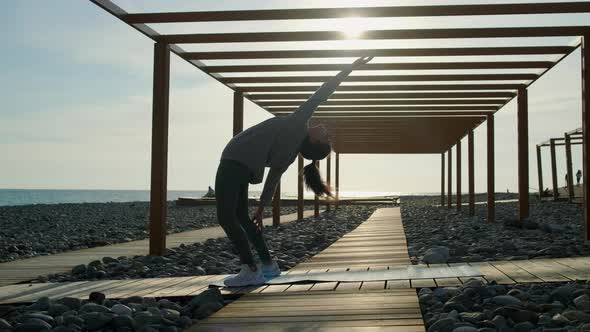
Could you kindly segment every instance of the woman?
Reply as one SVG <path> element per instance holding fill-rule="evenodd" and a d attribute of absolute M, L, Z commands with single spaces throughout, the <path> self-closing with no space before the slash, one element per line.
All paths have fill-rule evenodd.
<path fill-rule="evenodd" d="M 308 122 L 318 105 L 327 99 L 354 69 L 369 62 L 373 57 L 358 58 L 348 69 L 341 72 L 325 84 L 317 91 L 293 113 L 288 116 L 271 118 L 238 134 L 228 143 L 223 152 L 216 177 L 216 193 L 218 221 L 239 253 L 242 266 L 239 274 L 224 281 L 225 285 L 231 287 L 262 284 L 266 278 L 280 275 L 280 269 L 270 255 L 262 235 L 262 218 L 264 207 L 270 203 L 276 187 L 282 175 L 299 154 L 312 162 L 304 168 L 304 178 L 307 186 L 317 195 L 331 195 L 330 189 L 323 182 L 314 161 L 323 159 L 332 151 L 327 130 L 322 126 L 308 127 Z M 248 185 L 262 182 L 265 166 L 270 168 L 260 199 L 260 203 L 252 220 L 248 214 Z M 254 246 L 262 263 L 260 267 L 255 264 L 250 248 L 250 241 Z"/>

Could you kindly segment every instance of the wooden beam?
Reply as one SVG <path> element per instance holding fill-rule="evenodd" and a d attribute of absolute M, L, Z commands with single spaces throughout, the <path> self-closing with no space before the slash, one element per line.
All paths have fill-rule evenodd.
<path fill-rule="evenodd" d="M 489 111 L 467 111 L 451 112 L 439 111 L 431 112 L 427 111 L 409 112 L 398 111 L 396 112 L 365 112 L 362 111 L 358 112 L 320 112 L 311 117 L 317 119 L 342 118 L 352 118 L 357 117 L 370 118 L 379 117 L 383 118 L 394 117 L 438 117 L 442 116 L 461 117 L 485 117 L 487 114 L 494 113 Z M 273 112 L 276 116 L 286 116 L 293 113 L 291 112 L 287 112 L 283 113 Z"/>
<path fill-rule="evenodd" d="M 332 153 L 330 152 L 331 153 L 327 156 L 326 163 L 326 182 L 329 188 L 330 187 L 331 189 L 331 157 Z M 331 211 L 331 204 L 327 203 L 326 206 L 326 211 L 329 212 Z"/>
<path fill-rule="evenodd" d="M 459 212 L 461 210 L 462 202 L 462 182 L 461 184 L 462 177 L 461 166 L 462 162 L 461 158 L 461 140 L 459 139 L 456 143 L 456 178 L 457 176 L 456 185 L 456 207 Z"/>
<path fill-rule="evenodd" d="M 455 113 L 476 113 L 479 115 L 496 111 L 499 107 L 491 106 L 402 106 L 398 107 L 394 106 L 360 106 L 358 107 L 318 107 L 316 111 L 319 114 L 335 114 L 355 112 L 358 113 L 373 113 L 377 114 L 382 113 L 398 113 L 398 111 L 404 112 L 411 111 L 430 111 L 435 114 L 439 111 L 455 111 Z M 289 114 L 294 112 L 298 109 L 293 108 L 267 107 L 266 110 L 272 113 L 285 113 Z M 470 111 L 480 111 L 478 112 L 468 112 Z M 414 112 L 419 114 L 424 112 Z M 457 112 L 459 111 L 466 111 L 464 112 Z"/>
<path fill-rule="evenodd" d="M 273 198 L 272 207 L 273 227 L 277 227 L 280 226 L 281 208 L 281 186 L 280 181 L 277 185 Z"/>
<path fill-rule="evenodd" d="M 506 83 L 504 84 L 438 84 L 418 85 L 414 84 L 398 85 L 386 84 L 388 85 L 342 85 L 338 87 L 336 91 L 386 91 L 426 91 L 437 90 L 441 91 L 450 90 L 515 90 L 519 88 L 521 84 L 510 84 Z M 256 86 L 242 86 L 237 88 L 237 91 L 248 93 L 257 92 L 316 92 L 320 87 L 319 85 L 306 85 L 284 86 L 274 86 L 258 85 Z"/>
<path fill-rule="evenodd" d="M 300 155 L 298 155 L 298 176 L 297 185 L 298 183 L 297 190 L 298 194 L 297 209 L 297 213 L 298 219 L 303 219 L 304 203 L 304 187 L 303 166 L 304 168 L 303 161 L 303 157 Z"/>
<path fill-rule="evenodd" d="M 315 218 L 319 217 L 319 197 L 320 196 L 316 195 L 314 197 L 314 216 Z M 320 161 L 315 161 L 315 166 L 318 170 L 319 172 L 320 166 Z"/>
<path fill-rule="evenodd" d="M 570 135 L 566 134 L 564 135 L 565 141 L 566 163 L 566 167 L 567 181 L 566 185 L 568 189 L 568 195 L 570 202 L 575 198 L 573 176 L 572 163 L 571 142 Z"/>
<path fill-rule="evenodd" d="M 339 170 L 340 160 L 340 153 L 341 152 L 337 151 L 335 157 L 335 190 L 336 202 L 336 206 L 337 208 L 339 203 L 340 183 L 340 179 L 339 174 L 340 174 Z"/>
<path fill-rule="evenodd" d="M 514 96 L 515 94 L 511 92 L 399 92 L 395 93 L 391 92 L 389 93 L 336 93 L 330 96 L 330 100 L 355 99 L 398 99 L 435 98 L 509 98 Z M 254 101 L 263 100 L 281 100 L 285 99 L 292 100 L 307 100 L 312 96 L 309 94 L 251 94 L 247 97 Z"/>
<path fill-rule="evenodd" d="M 553 193 L 553 196 L 554 200 L 558 200 L 558 188 L 557 167 L 556 159 L 555 144 L 555 140 L 551 138 L 550 143 L 550 147 L 551 165 Z"/>
<path fill-rule="evenodd" d="M 539 193 L 539 197 L 543 197 L 543 192 L 544 188 L 543 183 L 542 159 L 541 148 L 538 144 L 536 147 L 537 162 L 538 180 Z"/>
<path fill-rule="evenodd" d="M 457 74 L 419 75 L 357 75 L 345 77 L 344 82 L 398 82 L 421 81 L 482 81 L 499 80 L 503 81 L 514 80 L 535 80 L 540 75 L 532 73 L 511 73 L 509 74 Z M 304 83 L 325 82 L 332 78 L 331 76 L 263 76 L 255 77 L 247 76 L 245 77 L 221 77 L 217 80 L 226 84 L 233 83 Z"/>
<path fill-rule="evenodd" d="M 457 5 L 402 6 L 326 8 L 280 9 L 248 10 L 214 11 L 180 12 L 154 13 L 142 13 L 128 14 L 123 18 L 128 24 L 149 23 L 209 22 L 218 21 L 244 21 L 318 19 L 348 18 L 355 17 L 414 17 L 437 16 L 496 15 L 584 13 L 590 11 L 589 3 L 579 2 L 559 2 L 555 3 L 481 4 Z"/>
<path fill-rule="evenodd" d="M 167 207 L 167 167 L 168 145 L 169 101 L 170 63 L 170 47 L 162 43 L 156 43 L 154 47 L 153 92 L 152 139 L 151 162 L 150 213 L 150 228 L 149 255 L 163 255 L 166 248 L 166 229 Z"/>
<path fill-rule="evenodd" d="M 381 99 L 379 100 L 329 100 L 322 103 L 320 107 L 325 108 L 328 106 L 338 106 L 342 107 L 359 106 L 374 106 L 379 105 L 380 107 L 402 105 L 406 106 L 411 105 L 452 105 L 456 106 L 473 105 L 480 107 L 492 107 L 496 110 L 507 102 L 505 99 Z M 273 109 L 271 107 L 287 107 L 283 110 L 296 110 L 296 107 L 288 107 L 286 106 L 300 106 L 304 100 L 292 100 L 290 101 L 257 101 L 256 104 L 267 109 Z"/>
<path fill-rule="evenodd" d="M 243 131 L 243 94 L 239 92 L 234 92 L 233 105 L 233 137 Z"/>
<path fill-rule="evenodd" d="M 448 164 L 447 176 L 448 182 L 447 184 L 448 188 L 447 203 L 447 207 L 450 208 L 452 207 L 452 148 L 449 148 L 448 153 L 448 160 L 447 158 Z"/>
<path fill-rule="evenodd" d="M 468 133 L 468 181 L 469 203 L 469 215 L 474 217 L 475 213 L 475 188 L 474 182 L 475 184 L 474 165 L 474 133 L 472 128 Z"/>
<path fill-rule="evenodd" d="M 583 148 L 583 184 L 584 226 L 584 237 L 586 241 L 590 241 L 590 163 L 590 140 L 590 71 L 590 34 L 585 34 L 582 39 L 582 73 L 581 77 L 582 83 L 582 118 Z"/>
<path fill-rule="evenodd" d="M 550 61 L 487 61 L 479 62 L 472 61 L 468 62 L 426 62 L 378 63 L 365 64 L 354 71 L 381 70 L 445 70 L 498 69 L 514 69 L 537 68 L 550 68 L 554 63 Z M 260 72 L 297 72 L 320 71 L 341 71 L 350 68 L 350 64 L 277 64 L 275 65 L 214 65 L 205 67 L 204 70 L 213 73 Z"/>
<path fill-rule="evenodd" d="M 445 203 L 445 155 L 444 153 L 445 152 L 441 153 L 441 207 L 444 207 Z"/>
<path fill-rule="evenodd" d="M 495 222 L 495 167 L 494 124 L 494 115 L 488 115 L 487 121 L 487 222 Z"/>
<path fill-rule="evenodd" d="M 219 60 L 254 59 L 330 58 L 371 56 L 380 57 L 404 57 L 457 56 L 488 56 L 511 55 L 524 55 L 563 54 L 571 52 L 575 47 L 567 46 L 530 46 L 526 47 L 482 47 L 470 48 L 466 47 L 462 48 L 412 48 L 390 49 L 347 49 L 325 50 L 282 50 L 260 51 L 234 51 L 186 52 L 180 56 L 188 60 Z"/>
<path fill-rule="evenodd" d="M 517 104 L 518 140 L 518 178 L 519 212 L 519 219 L 521 222 L 525 219 L 529 217 L 529 167 L 528 144 L 528 95 L 526 86 L 524 86 L 518 90 Z"/>
<path fill-rule="evenodd" d="M 420 29 L 372 30 L 364 31 L 353 39 L 366 40 L 394 40 L 417 39 L 452 39 L 475 38 L 512 38 L 535 37 L 550 37 L 581 36 L 588 32 L 588 26 L 551 26 L 547 27 L 513 27 L 491 28 L 427 29 Z M 315 41 L 348 40 L 352 38 L 345 31 L 299 31 L 277 32 L 263 32 L 218 33 L 176 34 L 161 35 L 156 37 L 156 41 L 171 44 L 227 43 L 277 42 L 296 42 Z"/>

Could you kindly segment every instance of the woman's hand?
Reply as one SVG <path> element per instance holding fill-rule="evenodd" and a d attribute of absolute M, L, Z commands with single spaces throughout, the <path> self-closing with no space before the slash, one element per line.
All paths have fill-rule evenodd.
<path fill-rule="evenodd" d="M 354 62 L 352 64 L 353 69 L 361 66 L 366 64 L 372 60 L 374 58 L 371 56 L 365 56 L 367 57 L 362 57 L 358 59 Z"/>
<path fill-rule="evenodd" d="M 262 232 L 263 226 L 263 214 L 264 208 L 261 206 L 259 206 L 256 211 L 252 219 L 252 221 L 256 227 L 257 232 L 260 233 Z"/>

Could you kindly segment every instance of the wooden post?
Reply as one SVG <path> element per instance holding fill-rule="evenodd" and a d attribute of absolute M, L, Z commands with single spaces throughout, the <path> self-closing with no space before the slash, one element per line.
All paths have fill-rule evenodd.
<path fill-rule="evenodd" d="M 566 160 L 567 182 L 566 184 L 568 189 L 568 195 L 570 202 L 574 199 L 575 195 L 574 194 L 574 186 L 573 175 L 572 164 L 571 141 L 571 137 L 565 132 L 565 144 Z"/>
<path fill-rule="evenodd" d="M 589 142 L 590 134 L 590 113 L 590 83 L 590 34 L 586 34 L 582 38 L 582 112 L 583 162 L 583 195 L 584 217 L 584 236 L 586 241 L 590 241 L 590 181 L 588 181 L 590 174 L 590 166 L 588 161 L 590 157 L 590 146 Z"/>
<path fill-rule="evenodd" d="M 242 92 L 234 92 L 233 107 L 233 137 L 243 131 L 243 108 L 244 98 Z"/>
<path fill-rule="evenodd" d="M 444 207 L 445 205 L 445 152 L 441 153 L 441 207 Z"/>
<path fill-rule="evenodd" d="M 335 187 L 336 203 L 336 207 L 338 207 L 339 203 L 339 193 L 340 189 L 339 174 L 339 165 L 340 153 L 336 152 L 335 165 Z"/>
<path fill-rule="evenodd" d="M 314 217 L 319 217 L 319 196 L 317 195 L 315 195 L 314 200 Z M 315 166 L 318 170 L 319 172 L 320 166 L 320 161 L 316 161 L 315 164 Z"/>
<path fill-rule="evenodd" d="M 276 187 L 275 192 L 273 197 L 272 208 L 273 226 L 277 227 L 278 226 L 280 225 L 281 207 L 281 187 L 280 182 L 279 182 Z"/>
<path fill-rule="evenodd" d="M 331 187 L 331 153 L 327 156 L 326 165 L 326 181 L 328 186 Z M 329 212 L 331 211 L 331 201 L 327 199 L 326 200 L 327 204 L 326 205 L 326 211 Z"/>
<path fill-rule="evenodd" d="M 167 165 L 168 143 L 169 99 L 170 55 L 170 49 L 169 45 L 162 43 L 156 43 L 154 47 L 153 101 L 152 132 L 151 171 L 150 206 L 150 232 L 149 255 L 163 255 L 166 248 L 166 228 L 167 206 Z"/>
<path fill-rule="evenodd" d="M 456 174 L 457 178 L 456 183 L 456 202 L 457 206 L 456 207 L 459 212 L 461 210 L 462 200 L 461 175 L 461 140 L 459 139 L 456 144 Z"/>
<path fill-rule="evenodd" d="M 519 207 L 519 220 L 521 221 L 529 216 L 529 168 L 528 145 L 528 93 L 525 85 L 518 89 L 517 99 L 518 139 L 518 185 Z"/>
<path fill-rule="evenodd" d="M 539 192 L 539 197 L 542 198 L 543 196 L 543 181 L 542 162 L 541 148 L 538 144 L 536 147 L 537 161 L 538 180 Z"/>
<path fill-rule="evenodd" d="M 494 114 L 487 115 L 487 222 L 495 222 L 495 173 L 494 130 Z"/>
<path fill-rule="evenodd" d="M 469 215 L 474 217 L 475 211 L 474 175 L 474 133 L 472 129 L 468 133 L 468 181 L 469 203 Z"/>
<path fill-rule="evenodd" d="M 448 190 L 447 201 L 447 207 L 450 208 L 452 207 L 452 146 L 448 151 L 448 164 L 447 177 L 448 181 L 447 186 Z"/>
<path fill-rule="evenodd" d="M 550 144 L 551 166 L 552 176 L 553 196 L 554 200 L 558 200 L 558 188 L 557 167 L 556 158 L 555 145 L 555 141 L 554 139 L 550 139 Z"/>
<path fill-rule="evenodd" d="M 304 194 L 303 179 L 303 165 L 304 163 L 303 158 L 300 154 L 298 157 L 298 181 L 297 179 L 298 187 L 297 213 L 298 219 L 303 219 L 304 201 L 304 197 L 303 192 Z"/>

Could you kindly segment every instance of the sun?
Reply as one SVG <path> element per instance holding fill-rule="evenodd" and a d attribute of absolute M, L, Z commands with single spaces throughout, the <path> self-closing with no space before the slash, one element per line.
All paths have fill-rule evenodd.
<path fill-rule="evenodd" d="M 338 29 L 349 39 L 357 39 L 361 37 L 367 29 L 367 23 L 365 19 L 358 17 L 352 17 L 338 22 L 343 25 Z"/>

